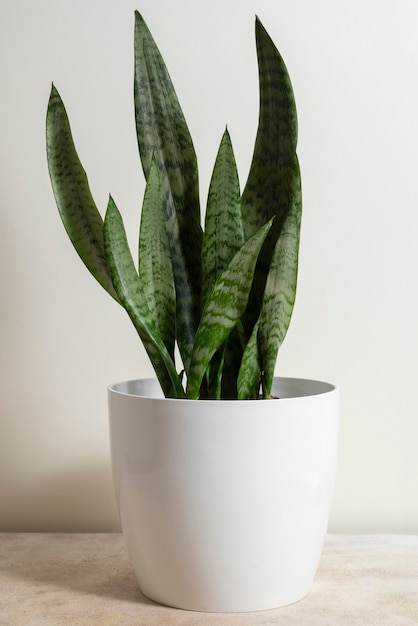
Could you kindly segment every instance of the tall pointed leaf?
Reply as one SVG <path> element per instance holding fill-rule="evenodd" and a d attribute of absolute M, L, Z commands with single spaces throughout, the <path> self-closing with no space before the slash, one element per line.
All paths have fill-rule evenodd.
<path fill-rule="evenodd" d="M 170 249 L 166 227 L 166 221 L 163 207 L 161 186 L 158 169 L 154 159 L 150 168 L 141 214 L 141 222 L 139 242 L 139 276 L 151 315 L 155 322 L 158 332 L 172 357 L 174 356 L 175 331 L 175 298 L 174 283 Z"/>
<path fill-rule="evenodd" d="M 121 216 L 112 198 L 110 198 L 104 223 L 104 238 L 106 255 L 112 275 L 113 283 L 120 300 L 133 322 L 153 365 L 163 390 L 166 396 L 183 397 L 184 393 L 172 359 L 159 335 L 154 321 L 151 315 L 145 295 L 130 252 Z"/>
<path fill-rule="evenodd" d="M 253 157 L 249 175 L 242 197 L 242 207 L 245 235 L 247 239 L 273 216 L 277 216 L 276 223 L 282 224 L 289 208 L 288 195 L 289 183 L 288 168 L 296 149 L 297 137 L 297 115 L 293 91 L 289 75 L 282 57 L 265 29 L 257 17 L 256 22 L 256 40 L 259 71 L 260 106 L 258 127 Z"/>
<path fill-rule="evenodd" d="M 221 140 L 211 180 L 206 211 L 202 253 L 202 298 L 203 304 L 212 290 L 217 279 L 236 253 L 242 247 L 244 240 L 240 200 L 240 192 L 238 174 L 230 136 L 226 128 Z M 233 373 L 238 369 L 242 354 L 241 344 L 236 341 L 227 341 L 220 349 L 219 354 L 215 354 L 211 361 L 207 371 L 208 389 L 209 397 L 219 399 L 222 393 L 232 398 L 237 393 L 233 389 L 236 378 Z M 224 379 L 222 374 L 226 367 L 227 375 Z"/>
<path fill-rule="evenodd" d="M 179 103 L 168 72 L 160 53 L 141 15 L 136 11 L 135 36 L 135 76 L 134 87 L 136 120 L 138 144 L 145 176 L 148 177 L 153 153 L 161 175 L 161 182 L 166 198 L 165 208 L 170 245 L 172 254 L 177 306 L 177 338 L 186 368 L 189 361 L 200 312 L 201 282 L 201 256 L 202 234 L 200 219 L 197 161 L 192 141 Z"/>
<path fill-rule="evenodd" d="M 253 279 L 256 262 L 262 245 L 271 227 L 272 222 L 270 221 L 251 237 L 235 255 L 227 267 L 218 279 L 209 297 L 206 302 L 194 344 L 187 389 L 187 397 L 194 399 L 198 398 L 203 377 L 212 357 L 224 342 L 245 310 Z"/>
<path fill-rule="evenodd" d="M 244 239 L 241 210 L 239 181 L 237 169 L 230 136 L 226 128 L 222 138 L 215 163 L 210 185 L 206 210 L 202 252 L 203 286 L 203 302 L 210 293 L 217 279 L 236 253 L 243 245 Z"/>
<path fill-rule="evenodd" d="M 298 182 L 294 185 L 289 185 L 296 190 L 290 198 L 290 209 L 287 215 L 274 251 L 271 267 L 267 280 L 262 304 L 259 336 L 261 356 L 263 368 L 263 389 L 264 397 L 270 396 L 278 350 L 283 341 L 289 326 L 296 295 L 299 243 L 302 203 L 301 199 L 300 186 Z M 300 175 L 298 163 L 295 156 L 293 176 L 299 181 Z"/>
<path fill-rule="evenodd" d="M 256 39 L 259 70 L 260 98 L 259 122 L 253 157 L 249 175 L 242 197 L 242 208 L 245 236 L 249 237 L 269 218 L 276 216 L 272 229 L 260 255 L 256 270 L 256 276 L 244 322 L 245 329 L 250 332 L 259 316 L 266 280 L 277 240 L 290 209 L 291 197 L 300 192 L 300 180 L 292 175 L 297 139 L 297 115 L 293 91 L 289 75 L 283 59 L 265 29 L 257 17 L 256 24 Z"/>
<path fill-rule="evenodd" d="M 113 287 L 110 272 L 105 258 L 103 238 L 103 222 L 91 194 L 87 177 L 76 151 L 67 114 L 61 98 L 56 88 L 52 86 L 47 112 L 46 131 L 47 157 L 50 177 L 57 206 L 65 228 L 77 252 L 88 269 L 109 294 L 117 300 L 117 296 Z"/>

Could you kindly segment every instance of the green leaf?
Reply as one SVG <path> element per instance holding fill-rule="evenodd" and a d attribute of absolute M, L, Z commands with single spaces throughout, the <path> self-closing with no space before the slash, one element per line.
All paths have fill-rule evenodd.
<path fill-rule="evenodd" d="M 262 245 L 271 227 L 272 221 L 270 221 L 251 237 L 235 255 L 227 267 L 218 279 L 205 305 L 195 341 L 188 380 L 187 393 L 187 398 L 198 399 L 201 383 L 211 359 L 215 353 L 225 341 L 243 313 L 247 304 L 253 279 L 256 262 Z"/>
<path fill-rule="evenodd" d="M 205 221 L 205 227 L 203 239 L 202 256 L 203 281 L 202 302 L 206 300 L 213 288 L 216 281 L 238 250 L 242 247 L 244 240 L 240 202 L 240 192 L 238 174 L 229 132 L 226 128 L 222 138 L 215 163 L 209 190 Z M 242 354 L 242 349 L 229 339 L 212 358 L 207 373 L 207 384 L 209 397 L 219 399 L 225 394 L 229 397 L 236 396 L 236 378 L 233 373 L 238 370 L 239 364 Z M 223 379 L 222 374 L 227 367 L 227 377 Z"/>
<path fill-rule="evenodd" d="M 160 180 L 157 165 L 153 159 L 150 169 L 142 207 L 139 243 L 139 276 L 151 315 L 155 322 L 158 332 L 172 357 L 174 359 L 175 326 L 175 298 L 174 283 L 170 249 L 167 233 Z"/>
<path fill-rule="evenodd" d="M 104 233 L 105 251 L 115 288 L 122 304 L 133 322 L 153 365 L 165 396 L 184 397 L 184 392 L 173 361 L 159 334 L 150 312 L 142 286 L 129 249 L 122 218 L 112 198 L 110 198 L 104 223 Z"/>
<path fill-rule="evenodd" d="M 227 340 L 220 349 L 216 351 L 212 358 L 207 370 L 206 375 L 207 398 L 219 400 L 222 396 L 222 377 L 224 368 L 226 347 L 227 345 Z"/>
<path fill-rule="evenodd" d="M 257 398 L 261 379 L 261 364 L 258 343 L 258 335 L 260 323 L 260 317 L 254 327 L 250 338 L 244 351 L 238 376 L 237 386 L 238 388 L 238 399 L 244 399 Z"/>
<path fill-rule="evenodd" d="M 245 344 L 238 329 L 241 324 L 240 319 L 232 330 L 226 342 L 226 346 L 223 372 L 224 372 L 222 383 L 222 397 L 228 399 L 236 399 L 238 396 L 238 392 L 237 381 Z"/>
<path fill-rule="evenodd" d="M 265 29 L 257 17 L 256 22 L 256 40 L 259 71 L 260 102 L 259 121 L 253 157 L 248 179 L 242 197 L 242 209 L 245 235 L 247 239 L 258 230 L 260 226 L 276 215 L 280 226 L 289 209 L 288 193 L 289 185 L 288 168 L 296 149 L 297 137 L 297 116 L 294 95 L 289 75 L 282 57 Z"/>
<path fill-rule="evenodd" d="M 261 356 L 263 367 L 263 391 L 264 397 L 270 397 L 275 365 L 279 348 L 285 338 L 290 322 L 295 300 L 298 268 L 298 258 L 300 231 L 302 203 L 300 189 L 300 175 L 298 163 L 295 156 L 293 175 L 296 180 L 296 184 L 290 184 L 289 187 L 294 190 L 290 198 L 290 209 L 287 215 L 274 251 L 271 267 L 268 276 L 262 304 L 260 329 L 259 334 Z"/>
<path fill-rule="evenodd" d="M 300 176 L 294 173 L 295 167 L 297 136 L 297 116 L 294 95 L 289 75 L 284 62 L 275 45 L 259 20 L 256 19 L 256 37 L 259 72 L 260 94 L 260 107 L 259 122 L 253 157 L 249 175 L 242 197 L 242 210 L 245 236 L 249 237 L 268 219 L 275 216 L 275 221 L 258 259 L 253 286 L 243 323 L 247 333 L 251 333 L 259 314 L 266 283 L 277 242 L 288 216 L 292 211 L 293 198 L 300 197 L 301 191 Z M 280 267 L 276 267 L 275 274 L 280 276 Z"/>
<path fill-rule="evenodd" d="M 76 151 L 67 114 L 61 98 L 56 88 L 52 86 L 47 112 L 46 131 L 47 157 L 50 177 L 57 206 L 65 228 L 77 252 L 86 266 L 92 274 L 113 298 L 118 299 L 113 286 L 109 269 L 105 258 L 103 238 L 103 222 L 91 194 L 87 177 Z"/>
<path fill-rule="evenodd" d="M 135 34 L 135 79 L 134 84 L 136 121 L 138 144 L 145 175 L 148 179 L 153 154 L 160 173 L 162 189 L 166 199 L 165 204 L 167 227 L 171 250 L 176 292 L 177 314 L 177 338 L 186 370 L 190 359 L 195 334 L 200 316 L 202 231 L 200 217 L 197 162 L 192 140 L 168 72 L 160 53 L 141 15 L 136 11 Z"/>
<path fill-rule="evenodd" d="M 206 211 L 202 251 L 203 291 L 202 297 L 204 302 L 211 291 L 217 279 L 236 253 L 243 245 L 244 239 L 241 210 L 239 179 L 229 132 L 225 130 L 220 145 L 211 180 Z"/>

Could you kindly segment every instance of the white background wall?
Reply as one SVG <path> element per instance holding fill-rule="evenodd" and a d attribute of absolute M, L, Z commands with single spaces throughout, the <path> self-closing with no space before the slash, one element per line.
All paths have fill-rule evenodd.
<path fill-rule="evenodd" d="M 71 247 L 58 216 L 50 187 L 45 156 L 45 113 L 52 79 L 61 93 L 70 116 L 75 140 L 98 206 L 104 210 L 109 192 L 115 197 L 135 241 L 144 186 L 136 147 L 132 94 L 134 8 L 141 10 L 165 57 L 191 129 L 200 162 L 202 201 L 204 205 L 212 164 L 226 123 L 233 138 L 242 185 L 246 179 L 256 130 L 258 110 L 257 73 L 253 31 L 256 12 L 286 59 L 296 92 L 300 131 L 299 152 L 303 177 L 304 211 L 298 296 L 292 325 L 278 361 L 278 374 L 324 379 L 340 384 L 342 391 L 340 457 L 330 530 L 334 532 L 418 532 L 418 410 L 417 406 L 418 310 L 418 37 L 418 6 L 415 0 L 315 0 L 70 0 L 0 0 L 0 334 L 0 529 L 5 530 L 115 530 L 118 524 L 111 483 L 105 386 L 118 380 L 153 374 L 128 318 L 87 273 Z"/>

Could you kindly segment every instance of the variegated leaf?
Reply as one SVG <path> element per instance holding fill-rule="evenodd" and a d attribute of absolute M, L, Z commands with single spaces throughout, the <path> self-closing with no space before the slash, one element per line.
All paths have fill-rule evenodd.
<path fill-rule="evenodd" d="M 197 333 L 193 350 L 187 388 L 187 397 L 194 399 L 198 398 L 203 377 L 212 357 L 224 342 L 245 310 L 253 279 L 256 262 L 262 245 L 271 227 L 272 221 L 270 221 L 251 237 L 235 255 L 227 267 L 219 277 L 205 305 Z"/>
<path fill-rule="evenodd" d="M 273 216 L 277 216 L 275 227 L 281 225 L 288 210 L 288 187 L 289 179 L 287 171 L 289 160 L 292 160 L 296 149 L 297 137 L 297 115 L 293 91 L 289 75 L 282 57 L 265 29 L 257 17 L 256 22 L 256 38 L 259 72 L 260 104 L 259 121 L 253 157 L 248 179 L 242 197 L 242 209 L 245 235 L 247 239 Z"/>
<path fill-rule="evenodd" d="M 203 289 L 203 303 L 210 293 L 217 279 L 236 253 L 243 245 L 244 239 L 241 210 L 239 181 L 237 169 L 229 132 L 225 130 L 219 148 L 210 184 L 205 219 L 205 226 L 202 251 Z"/>
<path fill-rule="evenodd" d="M 266 284 L 261 311 L 261 319 L 259 335 L 261 356 L 263 369 L 263 391 L 264 397 L 270 397 L 275 365 L 279 348 L 283 341 L 288 329 L 290 322 L 295 300 L 298 266 L 298 258 L 300 231 L 302 203 L 300 189 L 300 175 L 298 163 L 295 155 L 293 173 L 296 183 L 288 185 L 293 191 L 289 199 L 290 207 L 277 242 Z"/>
<path fill-rule="evenodd" d="M 260 227 L 258 226 L 273 216 L 277 217 L 260 255 L 249 303 L 243 323 L 249 333 L 259 316 L 265 285 L 276 243 L 290 207 L 288 198 L 296 192 L 289 185 L 298 183 L 289 173 L 293 166 L 297 140 L 297 118 L 295 102 L 290 78 L 283 60 L 275 45 L 259 20 L 256 19 L 256 39 L 259 70 L 260 100 L 259 122 L 253 158 L 248 179 L 242 197 L 242 210 L 245 236 L 248 237 Z"/>
<path fill-rule="evenodd" d="M 160 173 L 162 189 L 166 198 L 165 207 L 168 232 L 173 263 L 177 309 L 177 339 L 184 363 L 187 370 L 200 313 L 201 283 L 201 256 L 202 234 L 200 219 L 197 161 L 193 145 L 184 117 L 168 72 L 160 53 L 141 15 L 136 11 L 135 36 L 135 108 L 138 144 L 145 176 L 149 175 L 151 160 L 154 154 Z"/>
<path fill-rule="evenodd" d="M 253 331 L 245 349 L 243 354 L 237 383 L 238 391 L 238 399 L 246 399 L 257 398 L 261 380 L 261 364 L 258 343 L 258 334 L 260 323 L 260 318 L 254 326 Z"/>
<path fill-rule="evenodd" d="M 147 351 L 163 390 L 165 396 L 183 397 L 184 393 L 174 363 L 158 333 L 155 323 L 151 315 L 142 286 L 129 249 L 122 218 L 112 198 L 110 198 L 104 223 L 104 235 L 105 251 L 115 288 L 122 304 L 128 313 Z"/>
<path fill-rule="evenodd" d="M 222 395 L 222 382 L 225 360 L 225 356 L 227 340 L 215 353 L 211 360 L 211 361 L 206 372 L 206 377 L 207 397 L 210 399 L 221 399 Z"/>
<path fill-rule="evenodd" d="M 103 238 L 103 222 L 91 194 L 87 177 L 76 151 L 67 114 L 61 98 L 56 88 L 52 86 L 47 112 L 46 127 L 47 157 L 50 177 L 57 206 L 66 231 L 82 261 L 93 275 L 112 297 L 118 300 L 112 282 L 110 273 L 105 256 Z"/>
<path fill-rule="evenodd" d="M 175 298 L 174 283 L 170 249 L 167 233 L 161 186 L 158 169 L 155 160 L 153 160 L 150 169 L 142 207 L 139 243 L 139 276 L 152 318 L 155 320 L 156 327 L 170 354 L 174 359 L 175 327 Z"/>

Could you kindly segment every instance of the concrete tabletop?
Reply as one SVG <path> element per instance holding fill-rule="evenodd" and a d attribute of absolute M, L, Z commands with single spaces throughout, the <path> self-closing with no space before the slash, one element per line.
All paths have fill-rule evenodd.
<path fill-rule="evenodd" d="M 418 625 L 418 535 L 328 535 L 315 581 L 309 594 L 300 602 L 278 609 L 253 613 L 217 614 L 190 612 L 157 605 L 143 596 L 139 590 L 128 560 L 123 538 L 120 534 L 98 534 L 0 533 L 0 626 L 152 626 L 156 625 L 191 626 L 264 626 L 278 624 L 285 626 L 340 626 L 395 626 Z"/>

